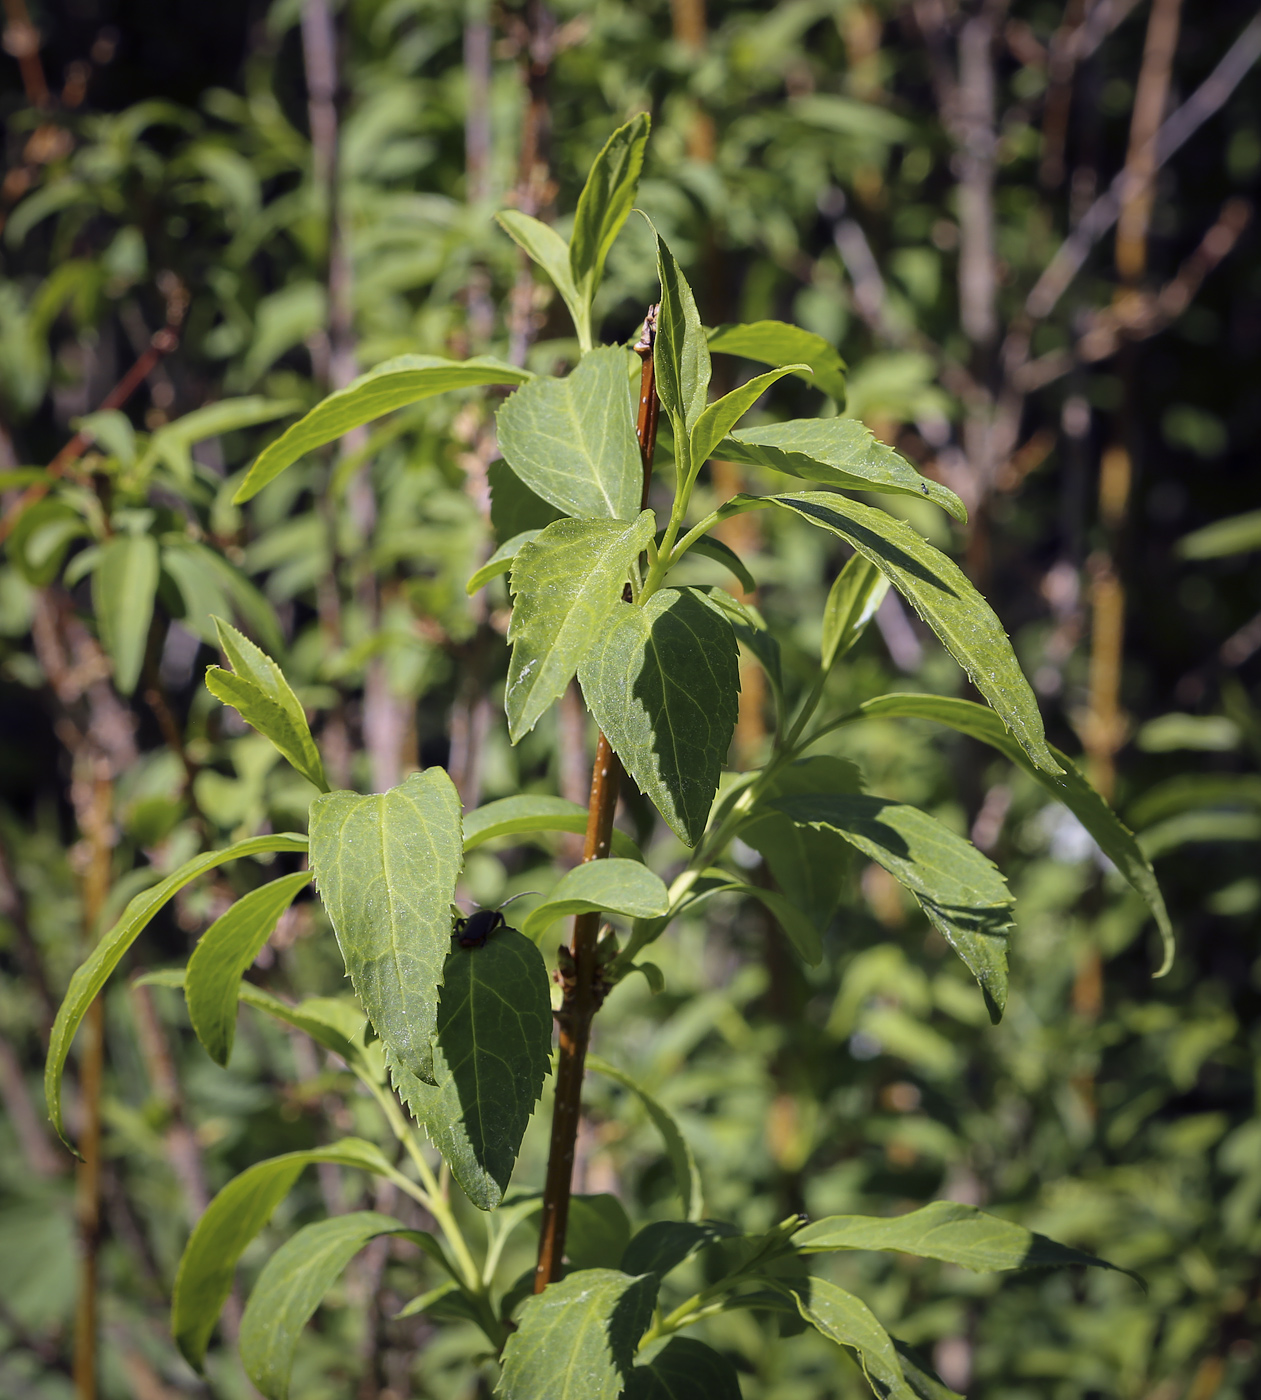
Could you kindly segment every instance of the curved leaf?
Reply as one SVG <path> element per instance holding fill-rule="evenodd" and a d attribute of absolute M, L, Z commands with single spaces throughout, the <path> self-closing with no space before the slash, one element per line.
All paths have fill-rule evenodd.
<path fill-rule="evenodd" d="M 860 554 L 855 554 L 841 570 L 831 588 L 825 605 L 821 649 L 821 666 L 825 671 L 852 647 L 866 629 L 889 588 L 889 581 L 872 562 Z"/>
<path fill-rule="evenodd" d="M 481 567 L 472 574 L 466 584 L 466 592 L 470 597 L 493 579 L 509 572 L 516 555 L 522 546 L 536 538 L 541 531 L 537 529 L 523 530 L 510 538 L 497 548 Z"/>
<path fill-rule="evenodd" d="M 826 1280 L 811 1277 L 802 1284 L 787 1289 L 796 1302 L 802 1317 L 830 1340 L 854 1350 L 873 1390 L 883 1400 L 916 1400 L 915 1393 L 907 1383 L 896 1347 L 885 1329 L 861 1300 Z"/>
<path fill-rule="evenodd" d="M 1181 558 L 1192 560 L 1209 559 L 1250 552 L 1261 548 L 1261 509 L 1217 520 L 1187 535 L 1178 541 L 1176 552 Z"/>
<path fill-rule="evenodd" d="M 351 429 L 406 405 L 451 390 L 487 384 L 521 384 L 533 377 L 529 372 L 487 357 L 458 362 L 435 356 L 403 355 L 384 363 L 362 375 L 344 389 L 330 395 L 272 443 L 257 458 L 233 497 L 238 504 L 249 500 L 303 455 L 348 433 Z"/>
<path fill-rule="evenodd" d="M 967 700 L 916 694 L 889 694 L 864 703 L 857 713 L 863 717 L 918 718 L 946 725 L 993 747 L 1032 776 L 1074 814 L 1149 907 L 1156 921 L 1164 943 L 1164 959 L 1157 975 L 1164 975 L 1172 964 L 1174 949 L 1174 931 L 1153 870 L 1135 839 L 1097 791 L 1083 777 L 1071 759 L 1057 749 L 1050 750 L 1061 771 L 1053 775 L 1032 761 L 1021 745 L 1016 742 L 993 711 Z"/>
<path fill-rule="evenodd" d="M 651 1272 L 663 1277 L 699 1250 L 722 1239 L 731 1238 L 742 1234 L 738 1227 L 715 1221 L 658 1221 L 649 1224 L 635 1234 L 627 1246 L 619 1265 L 626 1273 L 639 1274 Z"/>
<path fill-rule="evenodd" d="M 500 799 L 484 805 L 463 817 L 464 847 L 466 853 L 492 839 L 508 835 L 548 831 L 561 831 L 578 834 L 586 833 L 588 818 L 588 808 L 559 797 L 534 794 Z M 614 827 L 611 834 L 611 849 L 615 856 L 642 861 L 642 853 L 626 833 Z"/>
<path fill-rule="evenodd" d="M 384 794 L 364 796 L 341 790 L 315 799 L 310 808 L 311 864 L 321 898 L 328 910 L 352 984 L 381 1040 L 403 1066 L 427 1083 L 434 1083 L 432 1038 L 436 1028 L 439 991 L 452 931 L 451 906 L 463 861 L 459 797 L 451 780 L 443 769 L 431 768 Z"/>
<path fill-rule="evenodd" d="M 666 887 L 657 875 L 637 861 L 614 858 L 586 861 L 568 871 L 553 888 L 543 903 L 530 912 L 522 924 L 522 933 L 537 941 L 552 923 L 567 915 L 593 911 L 614 913 L 633 918 L 652 917 L 665 913 L 669 902 Z"/>
<path fill-rule="evenodd" d="M 647 113 L 640 113 L 613 132 L 593 163 L 578 200 L 569 251 L 573 281 L 589 307 L 599 284 L 607 256 L 634 203 L 651 124 Z"/>
<path fill-rule="evenodd" d="M 674 428 L 677 472 L 681 481 L 690 480 L 692 475 L 689 447 L 691 429 L 706 408 L 711 371 L 709 350 L 692 291 L 669 249 L 654 228 L 661 292 L 654 352 L 654 369 L 657 392 Z"/>
<path fill-rule="evenodd" d="M 158 545 L 152 536 L 145 534 L 119 534 L 102 544 L 92 583 L 93 605 L 105 649 L 113 661 L 115 685 L 122 694 L 130 696 L 138 683 L 146 651 L 160 569 Z"/>
<path fill-rule="evenodd" d="M 846 396 L 846 365 L 833 346 L 821 336 L 794 325 L 774 320 L 764 320 L 755 322 L 720 326 L 707 333 L 710 352 L 725 353 L 776 366 L 804 363 L 813 373 L 797 372 L 801 378 L 834 399 L 843 408 Z"/>
<path fill-rule="evenodd" d="M 571 268 L 569 246 L 551 226 L 518 210 L 503 210 L 496 214 L 497 221 L 534 262 L 543 268 L 566 304 L 581 340 L 584 327 L 589 321 L 586 300 L 577 290 Z M 590 332 L 587 328 L 587 339 L 581 344 L 584 350 L 589 349 Z"/>
<path fill-rule="evenodd" d="M 691 431 L 689 449 L 693 477 L 712 454 L 717 446 L 761 396 L 777 381 L 790 373 L 804 371 L 809 373 L 809 365 L 793 364 L 757 376 L 709 405 L 699 416 Z"/>
<path fill-rule="evenodd" d="M 202 934 L 188 962 L 184 985 L 190 1020 L 198 1038 L 213 1060 L 226 1066 L 234 1039 L 241 974 L 250 966 L 295 896 L 312 879 L 309 870 L 277 879 L 242 896 Z"/>
<path fill-rule="evenodd" d="M 100 938 L 89 957 L 74 973 L 52 1028 L 45 1068 L 45 1093 L 51 1121 L 61 1139 L 67 1142 L 61 1111 L 61 1083 L 70 1045 L 86 1011 L 128 949 L 161 908 L 192 880 L 223 863 L 250 855 L 284 852 L 304 852 L 307 848 L 307 838 L 287 833 L 248 838 L 220 851 L 206 853 L 185 863 L 156 885 L 132 898 L 117 923 Z"/>
<path fill-rule="evenodd" d="M 689 551 L 709 558 L 727 568 L 736 577 L 745 593 L 755 593 L 758 587 L 757 582 L 743 562 L 733 550 L 721 540 L 713 536 L 701 535 L 689 544 Z M 656 543 L 660 545 L 665 532 L 657 532 Z"/>
<path fill-rule="evenodd" d="M 624 1394 L 625 1400 L 742 1400 L 737 1370 L 726 1357 L 706 1344 L 690 1337 L 674 1336 L 647 1362 L 637 1366 L 630 1372 Z"/>

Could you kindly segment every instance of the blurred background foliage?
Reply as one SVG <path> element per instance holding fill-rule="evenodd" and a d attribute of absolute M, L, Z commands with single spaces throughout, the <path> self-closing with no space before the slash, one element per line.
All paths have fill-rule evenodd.
<path fill-rule="evenodd" d="M 1082 760 L 1154 857 L 1181 943 L 1173 972 L 1154 982 L 1153 929 L 1080 826 L 989 750 L 926 728 L 873 722 L 835 736 L 872 790 L 925 805 L 996 857 L 1018 893 L 1011 1002 L 995 1029 L 964 972 L 880 870 L 855 865 L 820 968 L 802 972 L 750 905 L 719 906 L 660 945 L 667 992 L 623 984 L 601 1018 L 597 1046 L 676 1110 L 697 1150 L 710 1214 L 763 1229 L 786 1212 L 890 1211 L 941 1196 L 983 1204 L 1144 1274 L 1146 1295 L 1116 1274 L 984 1278 L 920 1261 L 853 1256 L 837 1276 L 977 1400 L 1243 1400 L 1261 1387 L 1261 871 L 1261 538 L 1255 463 L 1261 439 L 1261 267 L 1253 204 L 1261 162 L 1261 31 L 1251 3 L 1165 0 L 550 0 L 220 0 L 6 0 L 0 311 L 0 711 L 0 1393 L 51 1400 L 74 1394 L 75 1311 L 85 1251 L 99 1272 L 102 1396 L 248 1395 L 229 1344 L 212 1353 L 207 1382 L 179 1362 L 164 1322 L 174 1267 L 190 1224 L 225 1179 L 259 1157 L 375 1128 L 346 1076 L 307 1041 L 246 1013 L 226 1071 L 201 1056 L 170 993 L 116 983 L 105 997 L 100 1180 L 76 1173 L 46 1132 L 38 1076 L 53 1008 L 89 941 L 135 891 L 204 845 L 301 823 L 309 791 L 200 686 L 219 612 L 279 651 L 313 714 L 333 784 L 382 789 L 416 764 L 446 763 L 467 803 L 538 788 L 586 800 L 581 710 L 510 749 L 500 711 L 507 599 L 500 583 L 470 602 L 463 581 L 492 548 L 493 404 L 469 394 L 432 400 L 295 469 L 241 509 L 232 488 L 277 420 L 391 354 L 500 352 L 552 371 L 577 353 L 568 321 L 491 218 L 506 203 L 553 218 L 617 120 L 647 108 L 656 124 L 640 197 L 694 282 L 705 321 L 792 319 L 836 343 L 851 366 L 848 411 L 964 496 L 973 520 L 958 528 L 925 506 L 911 522 L 960 558 L 1013 633 L 1056 743 Z M 391 1317 L 419 1286 L 415 1263 L 373 1246 L 321 1311 L 294 1380 L 306 1398 L 485 1394 L 474 1329 Z M 728 537 L 759 579 L 758 605 L 789 627 L 788 685 L 808 674 L 837 551 L 803 524 L 743 516 Z M 615 1195 L 635 1222 L 671 1212 L 668 1165 L 636 1104 L 605 1081 L 590 1086 L 578 1189 Z M 708 1324 L 754 1398 L 858 1397 L 865 1383 L 836 1347 L 741 1313 Z M 838 703 L 897 687 L 965 694 L 965 678 L 893 596 L 833 684 Z M 286 996 L 334 992 L 340 964 L 315 903 L 298 904 L 250 974 Z M 600 306 L 607 334 L 633 335 L 656 284 L 647 228 L 633 219 L 614 251 Z M 563 841 L 483 848 L 468 861 L 465 893 L 486 904 L 537 886 L 539 865 L 575 859 Z M 177 963 L 231 896 L 224 874 L 184 895 L 131 955 L 136 968 Z M 362 1183 L 330 1166 L 301 1186 L 245 1265 L 255 1270 L 291 1222 L 355 1205 Z M 160 572 L 152 619 L 113 602 L 109 543 L 125 536 Z M 759 752 L 765 697 L 749 669 L 733 765 Z M 629 793 L 622 819 L 666 869 L 680 850 Z M 546 1149 L 535 1120 L 515 1183 L 536 1190 Z M 818 410 L 795 381 L 764 406 L 770 417 Z M 714 496 L 772 481 L 715 463 Z M 81 1132 L 93 1108 L 88 1043 L 76 1111 Z M 1099 217 L 1119 191 L 1120 232 Z M 108 396 L 139 361 L 125 404 Z"/>

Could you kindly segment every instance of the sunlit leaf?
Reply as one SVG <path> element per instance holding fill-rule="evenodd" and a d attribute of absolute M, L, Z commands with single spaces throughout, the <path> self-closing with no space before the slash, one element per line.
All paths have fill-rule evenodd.
<path fill-rule="evenodd" d="M 630 1373 L 624 1394 L 625 1400 L 742 1400 L 737 1370 L 725 1356 L 699 1340 L 690 1337 L 674 1336 L 647 1362 L 636 1366 Z"/>
<path fill-rule="evenodd" d="M 832 345 L 821 336 L 797 326 L 774 320 L 763 320 L 755 322 L 720 326 L 709 332 L 708 342 L 711 352 L 725 353 L 776 366 L 804 364 L 809 371 L 794 370 L 802 379 L 836 400 L 843 408 L 846 395 L 845 363 Z"/>
<path fill-rule="evenodd" d="M 663 914 L 668 906 L 668 893 L 660 878 L 637 861 L 609 858 L 585 862 L 566 872 L 550 892 L 544 902 L 531 911 L 522 924 L 522 932 L 529 938 L 537 940 L 553 922 L 568 915 L 595 911 L 620 914 L 630 918 L 646 918 Z"/>
<path fill-rule="evenodd" d="M 497 837 L 548 831 L 560 831 L 578 834 L 586 833 L 589 809 L 566 799 L 543 794 L 528 794 L 496 800 L 466 814 L 463 819 L 464 845 L 466 853 Z M 611 833 L 611 846 L 613 855 L 634 860 L 643 860 L 639 849 L 626 833 L 614 827 Z"/>

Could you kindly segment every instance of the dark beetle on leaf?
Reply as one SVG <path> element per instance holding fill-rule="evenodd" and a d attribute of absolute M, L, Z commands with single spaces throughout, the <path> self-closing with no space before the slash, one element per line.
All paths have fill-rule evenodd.
<path fill-rule="evenodd" d="M 485 945 L 490 935 L 498 929 L 507 926 L 501 909 L 524 895 L 539 893 L 535 891 L 523 891 L 506 901 L 503 906 L 496 908 L 479 908 L 469 915 L 455 917 L 454 932 L 460 946 L 464 948 L 479 948 Z"/>

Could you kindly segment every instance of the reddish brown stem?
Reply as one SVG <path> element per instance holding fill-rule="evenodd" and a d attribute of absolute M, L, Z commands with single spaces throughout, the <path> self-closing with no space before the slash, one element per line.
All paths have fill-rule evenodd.
<path fill-rule="evenodd" d="M 538 1259 L 533 1289 L 536 1294 L 559 1277 L 564 1251 L 577 1135 L 581 1116 L 582 1081 L 593 1019 L 606 991 L 598 974 L 597 951 L 600 914 L 595 912 L 575 916 L 570 947 L 561 957 L 563 1000 L 558 1014 L 558 1064 L 549 1158 L 544 1190 Z M 599 735 L 592 777 L 583 861 L 607 858 L 623 769 L 604 733 Z M 646 317 L 643 337 L 635 347 L 643 361 L 637 429 L 643 467 L 642 506 L 647 507 L 660 403 L 656 394 L 652 354 L 656 320 L 655 306 Z"/>

